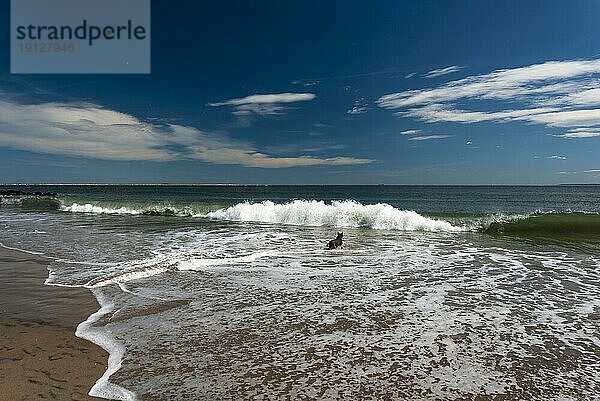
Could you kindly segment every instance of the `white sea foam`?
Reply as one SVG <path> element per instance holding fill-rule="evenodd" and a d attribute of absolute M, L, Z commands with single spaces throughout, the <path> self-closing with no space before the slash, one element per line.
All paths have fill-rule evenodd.
<path fill-rule="evenodd" d="M 322 201 L 297 200 L 284 204 L 276 204 L 270 201 L 264 201 L 260 203 L 240 203 L 230 207 L 207 213 L 205 217 L 216 219 L 246 222 L 257 222 L 309 226 L 362 227 L 386 230 L 455 232 L 463 230 L 445 221 L 432 219 L 409 210 L 400 210 L 388 204 L 377 203 L 379 204 L 365 205 L 352 200 L 340 201 L 334 201 L 329 204 Z"/>
<path fill-rule="evenodd" d="M 129 393 L 113 388 L 108 377 L 136 377 L 122 383 L 142 398 L 172 394 L 179 399 L 220 399 L 245 385 L 241 399 L 270 394 L 275 398 L 317 398 L 352 398 L 354 389 L 373 393 L 373 397 L 416 400 L 469 398 L 475 395 L 498 394 L 533 399 L 566 399 L 572 391 L 576 400 L 596 396 L 590 392 L 600 384 L 597 353 L 600 341 L 594 333 L 594 314 L 599 311 L 597 269 L 600 259 L 566 251 L 515 246 L 488 236 L 405 233 L 401 231 L 349 230 L 343 249 L 333 253 L 322 248 L 328 235 L 281 225 L 221 224 L 199 220 L 171 230 L 143 230 L 143 242 L 134 229 L 112 234 L 88 230 L 88 226 L 41 226 L 45 231 L 61 235 L 15 237 L 17 246 L 42 249 L 55 257 L 48 281 L 52 285 L 90 284 L 94 292 L 110 298 L 120 312 L 116 317 L 105 299 L 98 299 L 105 311 L 89 318 L 81 330 L 105 340 L 112 353 L 109 368 L 94 391 L 104 397 L 127 399 Z M 356 219 L 334 213 L 310 216 L 296 223 L 291 206 L 289 217 L 274 213 L 269 223 L 350 225 L 369 228 L 381 215 L 365 213 L 370 207 L 355 203 Z M 574 353 L 578 354 L 578 365 L 567 371 L 562 369 Z M 82 243 L 95 251 L 77 254 L 72 250 L 83 249 Z M 391 215 L 404 211 L 381 205 Z M 122 375 L 112 375 L 123 358 Z M 109 244 L 114 257 L 102 258 Z M 335 210 L 334 203 L 325 203 L 324 211 Z M 201 273 L 178 274 L 179 270 L 197 270 Z M 256 365 L 255 354 L 268 356 Z M 302 205 L 311 210 L 310 201 L 297 201 Z M 196 367 L 190 371 L 179 368 L 183 365 Z M 160 354 L 160 372 L 155 369 Z M 29 231 L 31 222 L 22 224 Z M 218 353 L 219 358 L 205 358 Z"/>
<path fill-rule="evenodd" d="M 145 295 L 138 292 L 131 291 L 124 282 L 119 282 L 118 285 L 120 289 L 124 292 L 135 296 L 153 300 L 164 301 L 168 301 L 167 299 L 159 297 Z"/>
<path fill-rule="evenodd" d="M 83 285 L 86 288 L 97 288 L 112 284 L 116 284 L 150 277 L 175 269 L 177 262 L 167 259 L 159 257 L 137 263 L 133 267 L 124 269 L 104 276 L 98 277 L 89 281 Z"/>
<path fill-rule="evenodd" d="M 429 218 L 410 210 L 400 210 L 388 204 L 382 203 L 365 205 L 352 200 L 327 202 L 314 200 L 297 200 L 282 204 L 277 204 L 271 201 L 265 201 L 258 203 L 245 202 L 204 214 L 195 214 L 188 210 L 180 210 L 176 208 L 167 208 L 176 215 L 182 215 L 243 222 L 255 222 L 309 226 L 360 227 L 385 230 L 420 231 L 452 232 L 463 231 L 462 227 L 457 227 L 446 221 Z M 127 207 L 109 207 L 94 205 L 89 203 L 83 204 L 74 203 L 69 206 L 62 206 L 61 211 L 77 213 L 136 215 L 152 212 L 158 213 L 165 212 L 166 208 L 155 208 L 143 209 Z"/>
<path fill-rule="evenodd" d="M 98 311 L 89 316 L 87 320 L 79 324 L 76 330 L 76 336 L 87 340 L 101 347 L 109 353 L 108 366 L 102 377 L 98 379 L 88 394 L 92 396 L 116 400 L 135 401 L 136 397 L 134 393 L 124 388 L 109 381 L 110 376 L 121 368 L 122 359 L 125 353 L 125 348 L 122 344 L 107 333 L 105 328 L 96 328 L 93 326 L 100 318 L 109 313 L 114 309 L 114 305 L 106 299 L 97 291 L 93 291 L 101 307 Z"/>
<path fill-rule="evenodd" d="M 200 258 L 202 259 L 191 259 L 182 261 L 178 264 L 177 268 L 182 271 L 191 270 L 199 270 L 205 267 L 213 266 L 237 264 L 238 263 L 247 263 L 252 262 L 260 258 L 268 256 L 273 254 L 270 252 L 257 252 L 251 254 L 239 257 L 231 257 L 208 259 Z"/>
<path fill-rule="evenodd" d="M 116 208 L 103 207 L 94 205 L 88 203 L 84 204 L 73 203 L 69 206 L 62 206 L 61 209 L 63 211 L 75 213 L 83 213 L 106 214 L 124 214 L 135 215 L 143 213 L 138 210 L 124 207 Z"/>
<path fill-rule="evenodd" d="M 34 255 L 43 256 L 44 254 L 43 252 L 39 252 L 26 250 L 14 247 L 12 247 L 5 245 L 2 243 L 0 243 L 0 247 L 2 247 L 6 249 L 12 250 L 29 254 Z"/>
<path fill-rule="evenodd" d="M 65 212 L 78 213 L 101 214 L 126 215 L 139 215 L 143 214 L 156 215 L 183 216 L 188 217 L 202 217 L 192 206 L 175 206 L 165 203 L 154 203 L 131 205 L 132 204 L 122 205 L 113 205 L 107 204 L 101 205 L 89 203 L 81 204 L 77 203 L 73 203 L 69 206 L 61 205 L 60 210 Z"/>
<path fill-rule="evenodd" d="M 155 276 L 170 271 L 178 270 L 182 271 L 195 270 L 199 270 L 206 267 L 212 266 L 229 265 L 241 263 L 249 263 L 274 253 L 268 252 L 257 252 L 241 256 L 229 256 L 217 258 L 211 258 L 195 257 L 175 252 L 173 255 L 165 256 L 158 256 L 154 258 L 136 262 L 130 267 L 117 271 L 113 273 L 98 277 L 85 283 L 83 287 L 91 289 L 98 288 L 113 284 L 120 285 L 127 282 Z"/>

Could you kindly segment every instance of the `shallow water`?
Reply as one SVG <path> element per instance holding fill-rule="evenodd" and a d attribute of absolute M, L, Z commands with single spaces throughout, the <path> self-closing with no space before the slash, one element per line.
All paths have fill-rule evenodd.
<path fill-rule="evenodd" d="M 115 398 L 163 399 L 377 399 L 424 400 L 469 398 L 591 400 L 600 396 L 600 266 L 598 210 L 599 187 L 353 187 L 88 187 L 42 187 L 58 195 L 49 198 L 4 197 L 0 206 L 0 242 L 23 249 L 40 251 L 54 258 L 47 284 L 90 287 L 104 308 L 79 331 L 113 350 L 111 385 L 101 381 L 94 393 Z M 344 230 L 344 248 L 328 252 L 324 244 L 339 231 Z"/>

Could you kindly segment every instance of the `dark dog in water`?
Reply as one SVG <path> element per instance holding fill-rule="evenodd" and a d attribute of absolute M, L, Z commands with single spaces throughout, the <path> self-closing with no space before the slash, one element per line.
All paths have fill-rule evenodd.
<path fill-rule="evenodd" d="M 334 249 L 338 247 L 342 246 L 342 242 L 343 232 L 338 232 L 337 237 L 334 239 L 329 241 L 327 245 L 329 249 Z"/>

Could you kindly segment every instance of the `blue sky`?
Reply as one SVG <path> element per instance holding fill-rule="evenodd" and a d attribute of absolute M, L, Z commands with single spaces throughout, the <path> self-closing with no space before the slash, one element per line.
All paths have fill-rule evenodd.
<path fill-rule="evenodd" d="M 152 73 L 148 75 L 10 75 L 8 39 L 1 42 L 0 85 L 0 182 L 96 182 L 332 184 L 521 184 L 600 183 L 600 1 L 511 1 L 497 2 L 464 1 L 298 2 L 231 2 L 152 1 Z M 2 1 L 2 36 L 9 38 L 9 1 Z"/>

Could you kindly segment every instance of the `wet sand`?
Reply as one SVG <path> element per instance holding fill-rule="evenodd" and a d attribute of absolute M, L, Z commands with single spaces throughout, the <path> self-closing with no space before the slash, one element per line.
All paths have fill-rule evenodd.
<path fill-rule="evenodd" d="M 99 400 L 86 394 L 106 368 L 108 354 L 99 347 L 74 335 L 77 325 L 100 307 L 89 290 L 46 286 L 43 283 L 47 276 L 48 260 L 41 256 L 29 254 L 0 247 L 0 390 L 0 400 Z"/>

